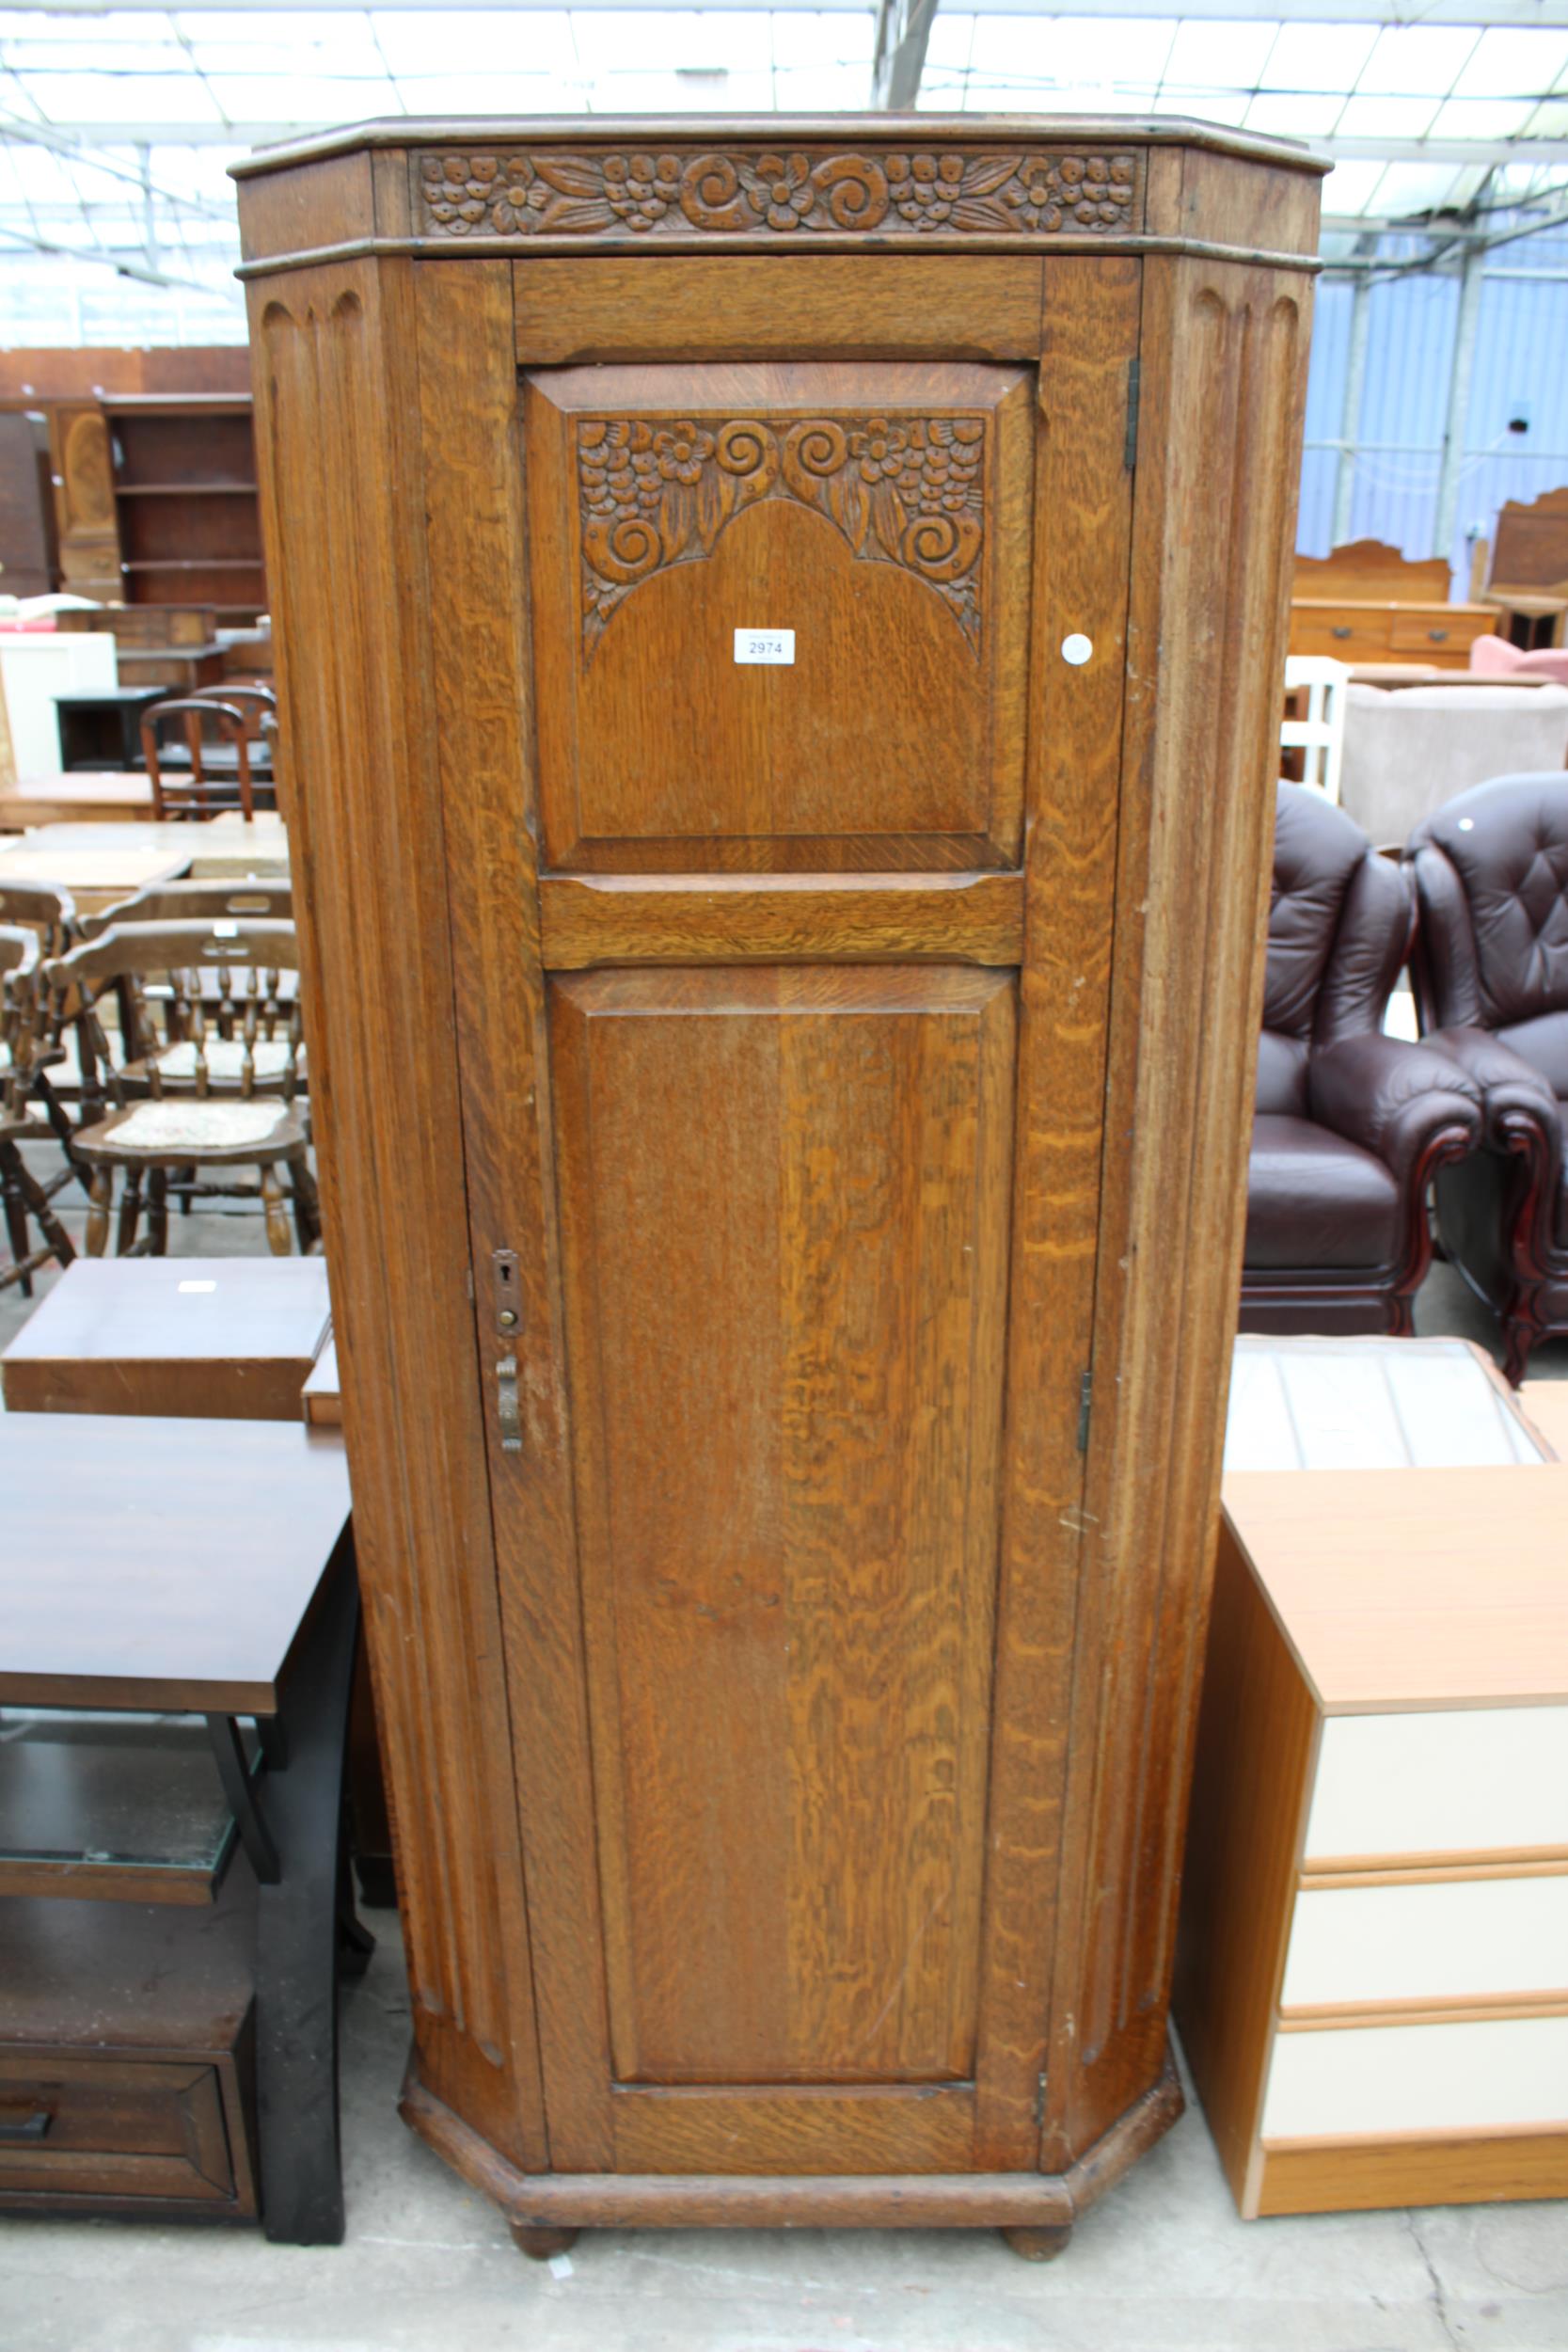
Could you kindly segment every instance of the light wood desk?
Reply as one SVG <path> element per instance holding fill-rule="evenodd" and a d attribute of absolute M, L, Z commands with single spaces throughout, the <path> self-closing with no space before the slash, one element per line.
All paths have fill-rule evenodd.
<path fill-rule="evenodd" d="M 288 834 L 280 818 L 268 814 L 247 822 L 234 814 L 201 823 L 65 823 L 45 825 L 0 844 L 0 881 L 49 882 L 69 889 L 82 913 L 94 913 L 136 891 L 188 875 L 194 879 L 272 878 L 288 875 Z"/>
<path fill-rule="evenodd" d="M 1176 2013 L 1208 2119 L 1243 2216 L 1568 2194 L 1568 1462 L 1507 1467 L 1246 1472 L 1227 1476 L 1198 1747 L 1177 1971 Z"/>
<path fill-rule="evenodd" d="M 151 818 L 151 788 L 146 773 L 81 772 L 29 779 L 0 787 L 0 831 L 20 832 L 58 822 L 109 822 L 146 825 Z"/>
<path fill-rule="evenodd" d="M 94 913 L 131 893 L 184 876 L 190 869 L 195 827 L 122 821 L 119 823 L 67 823 L 44 825 L 0 845 L 0 882 L 15 881 L 54 883 L 69 890 L 80 912 Z"/>
<path fill-rule="evenodd" d="M 196 834 L 189 869 L 192 879 L 206 880 L 286 878 L 290 870 L 288 836 L 283 818 L 275 812 L 263 812 L 248 821 L 236 812 L 229 812 L 208 822 L 178 829 Z"/>

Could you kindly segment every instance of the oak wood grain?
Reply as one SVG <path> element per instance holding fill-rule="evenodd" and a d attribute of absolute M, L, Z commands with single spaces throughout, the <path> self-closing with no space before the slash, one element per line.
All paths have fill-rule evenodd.
<path fill-rule="evenodd" d="M 543 258 L 514 262 L 517 360 L 524 367 L 607 361 L 792 358 L 801 350 L 800 315 L 809 309 L 814 351 L 849 358 L 1033 360 L 1037 349 L 1041 262 L 1037 257 L 974 257 L 781 255 L 674 258 L 641 255 L 602 260 L 590 274 L 571 260 Z"/>
<path fill-rule="evenodd" d="M 1090 1375 L 1104 1130 L 1132 489 L 1125 462 L 1131 367 L 1137 350 L 1140 265 L 1123 261 L 1086 270 L 1069 261 L 1048 266 L 1041 326 L 1032 668 L 1040 713 L 1030 740 L 1026 899 L 1007 1380 L 1008 1420 L 992 1768 L 996 1835 L 987 1868 L 986 2029 L 980 2057 L 977 2161 L 996 2167 L 1038 2162 L 1050 1984 L 1061 1929 L 1057 1907 L 1069 1679 L 1082 1566 L 1085 1382 Z M 1087 664 L 1067 664 L 1059 648 L 1074 633 L 1087 637 L 1096 650 Z"/>
<path fill-rule="evenodd" d="M 993 874 L 840 876 L 645 875 L 542 876 L 539 882 L 541 954 L 546 969 L 563 971 L 613 963 L 755 962 L 943 960 L 1011 968 L 1023 957 L 1023 885 L 1020 876 Z"/>
<path fill-rule="evenodd" d="M 1284 658 L 1288 549 L 1293 524 L 1307 341 L 1305 282 L 1293 275 L 1194 260 L 1145 262 L 1137 483 L 1134 507 L 1106 1171 L 1096 1302 L 1094 1361 L 1109 1373 L 1090 1439 L 1083 1603 L 1077 1622 L 1060 1963 L 1055 1979 L 1046 2147 L 1062 2154 L 1097 2137 L 1162 2063 L 1175 1911 L 1217 1503 L 1219 1461 L 1238 1285 L 1272 827 L 1277 675 Z"/>
<path fill-rule="evenodd" d="M 911 2174 L 962 2172 L 972 2162 L 974 2118 L 974 2090 L 967 2085 L 857 2088 L 816 2085 L 789 2090 L 623 2088 L 613 2101 L 617 2171 L 628 2173 L 693 2173 L 719 2160 L 724 2170 L 741 2176 L 873 2173 L 895 2159 L 897 2170 Z"/>
<path fill-rule="evenodd" d="M 418 271 L 415 281 L 429 562 L 445 591 L 435 606 L 436 767 L 450 869 L 435 929 L 451 932 L 466 1168 L 467 1344 L 483 1382 L 483 1431 L 468 1423 L 462 1469 L 475 1483 L 470 1575 L 483 1591 L 495 1710 L 483 1723 L 488 1753 L 513 1774 L 522 1852 L 508 1812 L 498 1852 L 477 1854 L 505 1908 L 496 1927 L 517 1968 L 518 2145 L 558 2163 L 607 2164 L 611 2153 L 602 2066 L 603 2015 L 575 1568 L 554 1251 L 532 830 L 529 678 L 517 625 L 523 598 L 515 383 L 505 265 L 461 272 Z M 504 1247 L 515 1258 L 524 1454 L 507 1454 L 497 1443 L 494 1251 Z M 483 1516 L 486 1470 L 496 1548 Z M 494 1013 L 503 1001 L 514 1013 L 503 1026 Z"/>
<path fill-rule="evenodd" d="M 431 606 L 415 375 L 417 312 L 410 266 L 360 264 L 297 275 L 250 294 L 263 526 L 277 635 L 279 704 L 289 755 L 291 839 L 323 1211 L 334 1300 L 369 1654 L 384 1735 L 420 2047 L 432 2077 L 517 2154 L 544 2150 L 538 2100 L 527 2092 L 532 2027 L 506 1713 L 470 1299 L 457 1075 L 451 1055 L 414 1047 L 451 1033 L 452 982 L 428 632 Z M 425 1434 L 407 1442 L 399 1408 L 417 1398 Z M 350 976 L 375 973 L 374 1013 Z"/>
<path fill-rule="evenodd" d="M 1039 124 L 905 130 L 816 122 L 765 173 L 756 125 L 668 130 L 675 197 L 643 189 L 623 125 L 378 129 L 313 143 L 245 176 L 293 187 L 255 233 L 283 265 L 254 294 L 263 364 L 292 369 L 290 415 L 262 435 L 270 534 L 292 548 L 296 789 L 342 879 L 318 888 L 323 967 L 406 973 L 389 1002 L 325 1015 L 326 1117 L 364 1163 L 336 1169 L 335 1244 L 351 1271 L 344 1411 L 381 1486 L 382 1656 L 416 1867 L 407 1913 L 420 2021 L 408 2118 L 526 2231 L 604 2221 L 943 2220 L 1058 2230 L 1180 2111 L 1164 2043 L 1170 1933 L 1234 1292 L 1275 720 L 1305 341 L 1302 267 L 1244 269 L 1193 247 L 1313 241 L 1316 167 L 1220 134 L 1140 132 L 1126 147 L 1038 149 Z M 795 631 L 793 663 L 736 663 L 734 628 Z M 354 234 L 364 258 L 315 272 L 300 240 Z M 870 215 L 904 177 L 921 189 L 883 234 Z M 507 2036 L 445 2026 L 455 1997 Z"/>
<path fill-rule="evenodd" d="M 810 968 L 593 974 L 551 990 L 566 1303 L 616 2074 L 623 2080 L 867 2081 L 967 2076 L 973 2063 L 992 1615 L 1013 1058 L 1013 983 L 964 968 Z"/>
<path fill-rule="evenodd" d="M 553 867 L 658 870 L 1008 866 L 1018 849 L 1033 437 L 1026 378 L 1019 368 L 798 361 L 533 371 L 525 379 L 539 782 L 545 856 Z M 736 661 L 736 628 L 789 629 L 796 653 L 787 666 Z"/>
<path fill-rule="evenodd" d="M 407 2122 L 472 2185 L 499 2202 L 513 2222 L 526 2226 L 752 2227 L 862 2226 L 878 2228 L 1062 2226 L 1083 2215 L 1182 2112 L 1182 2096 L 1173 2069 L 1166 2068 L 1105 2135 L 1060 2176 L 1029 2171 L 1001 2173 L 749 2176 L 740 2173 L 522 2175 L 461 2118 L 443 2106 L 411 2071 L 399 2108 Z"/>

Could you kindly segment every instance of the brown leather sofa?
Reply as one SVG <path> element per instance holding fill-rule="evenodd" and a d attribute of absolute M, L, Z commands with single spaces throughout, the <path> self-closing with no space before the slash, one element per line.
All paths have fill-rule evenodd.
<path fill-rule="evenodd" d="M 1409 945 L 1413 903 L 1409 879 L 1398 865 L 1376 854 L 1354 821 L 1314 791 L 1280 785 L 1257 1102 L 1250 1160 L 1241 1327 L 1251 1331 L 1409 1334 L 1412 1298 L 1430 1263 L 1432 1245 L 1425 1196 L 1434 1170 L 1471 1150 L 1481 1130 L 1481 1088 L 1438 1051 L 1382 1035 L 1383 1013 Z"/>
<path fill-rule="evenodd" d="M 1413 831 L 1406 849 L 1418 896 L 1420 925 L 1412 966 L 1421 1031 L 1480 1087 L 1484 1106 L 1481 1148 L 1470 1161 L 1443 1170 L 1436 1185 L 1439 1229 L 1446 1253 L 1503 1321 L 1508 1377 L 1519 1381 L 1531 1349 L 1541 1339 L 1568 1332 L 1568 1194 L 1562 1145 L 1564 1098 L 1568 1098 L 1568 773 L 1555 771 L 1499 777 L 1459 795 Z"/>

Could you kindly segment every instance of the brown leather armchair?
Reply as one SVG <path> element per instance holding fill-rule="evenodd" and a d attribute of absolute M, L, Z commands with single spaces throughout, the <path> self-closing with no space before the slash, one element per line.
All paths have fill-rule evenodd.
<path fill-rule="evenodd" d="M 1541 1339 L 1568 1332 L 1568 1195 L 1562 1143 L 1564 1101 L 1568 1096 L 1568 773 L 1560 771 L 1498 778 L 1464 792 L 1419 824 L 1406 845 L 1421 917 L 1413 970 L 1421 1031 L 1479 1086 L 1483 1103 L 1481 1147 L 1472 1160 L 1442 1172 L 1436 1189 L 1440 1235 L 1447 1254 L 1503 1322 L 1509 1379 L 1519 1381 L 1531 1349 Z"/>
<path fill-rule="evenodd" d="M 1252 1331 L 1410 1334 L 1413 1297 L 1433 1254 L 1426 1194 L 1434 1170 L 1473 1149 L 1481 1125 L 1481 1088 L 1440 1052 L 1382 1034 L 1381 1021 L 1410 941 L 1411 882 L 1399 866 L 1376 854 L 1354 821 L 1315 791 L 1282 784 L 1279 787 L 1258 1092 L 1249 1170 L 1241 1327 Z"/>

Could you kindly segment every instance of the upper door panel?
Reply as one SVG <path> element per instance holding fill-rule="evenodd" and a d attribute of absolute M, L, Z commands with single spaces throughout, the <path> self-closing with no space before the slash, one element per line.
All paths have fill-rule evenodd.
<path fill-rule="evenodd" d="M 1033 467 L 1032 374 L 1020 367 L 951 363 L 829 362 L 573 368 L 524 377 L 540 799 L 547 864 L 580 870 L 896 870 L 1010 866 L 1018 861 L 1023 770 Z M 792 632 L 792 661 L 737 660 L 736 631 Z"/>

